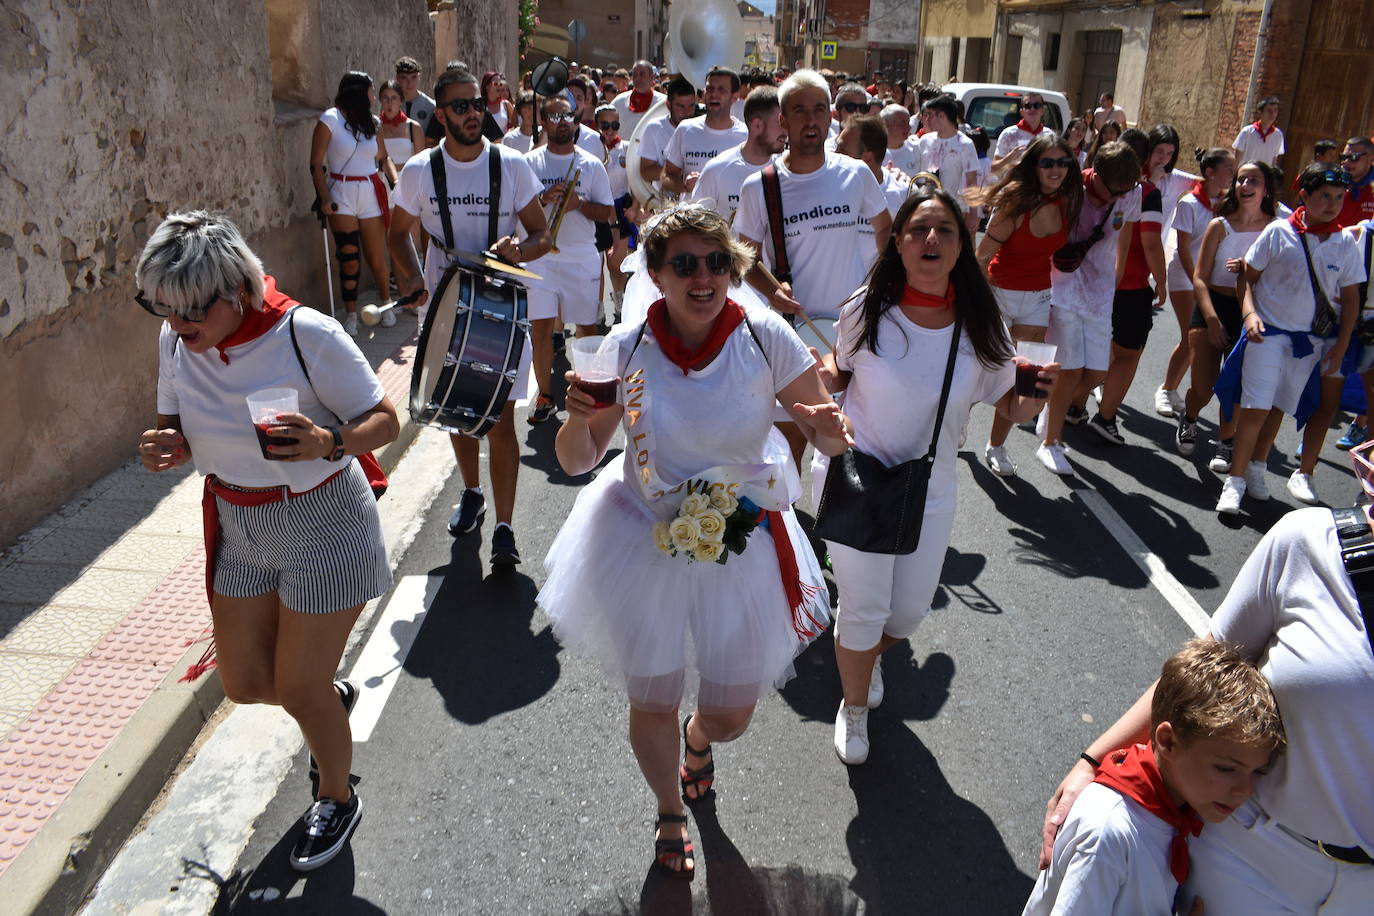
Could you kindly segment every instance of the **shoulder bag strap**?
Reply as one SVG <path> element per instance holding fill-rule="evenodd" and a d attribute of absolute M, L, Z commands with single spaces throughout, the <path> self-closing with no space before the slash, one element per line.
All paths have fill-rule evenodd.
<path fill-rule="evenodd" d="M 647 326 L 647 319 L 641 323 L 636 334 L 630 351 L 626 358 L 624 370 L 628 370 L 629 365 L 639 346 L 644 336 Z"/>
<path fill-rule="evenodd" d="M 494 247 L 499 237 L 498 232 L 498 225 L 502 176 L 501 157 L 498 151 L 500 146 L 494 143 L 489 145 L 489 178 L 490 190 L 489 197 L 490 201 L 488 217 L 487 248 Z"/>
<path fill-rule="evenodd" d="M 1370 610 L 1374 605 L 1374 534 L 1363 510 L 1357 507 L 1331 509 L 1334 518 L 1343 564 L 1353 584 L 1362 615 L 1367 639 L 1374 650 L 1374 620 Z"/>
<path fill-rule="evenodd" d="M 1359 285 L 1359 304 L 1361 311 L 1370 304 L 1368 299 L 1371 280 L 1374 280 L 1374 251 L 1374 221 L 1366 221 L 1363 229 L 1364 251 L 1366 266 L 1366 280 Z"/>
<path fill-rule="evenodd" d="M 1306 241 L 1306 233 L 1299 233 L 1299 238 L 1305 257 L 1309 279 L 1317 308 L 1321 309 L 1324 304 L 1330 307 L 1317 279 L 1313 263 L 1310 254 L 1310 250 Z"/>
<path fill-rule="evenodd" d="M 430 154 L 430 164 L 437 204 L 443 232 L 445 249 L 451 251 L 454 247 L 454 237 L 448 199 L 446 176 L 446 168 L 443 160 L 442 141 L 438 146 L 434 147 Z"/>
<path fill-rule="evenodd" d="M 791 282 L 790 265 L 787 255 L 782 225 L 783 214 L 779 176 L 775 164 L 770 162 L 762 171 L 762 184 L 773 246 L 775 275 L 781 282 Z"/>
<path fill-rule="evenodd" d="M 926 457 L 933 460 L 936 454 L 938 441 L 942 428 L 951 387 L 961 338 L 962 322 L 956 319 L 953 329 L 952 339 L 943 382 L 942 389 L 930 445 Z"/>
<path fill-rule="evenodd" d="M 744 323 L 750 335 L 753 339 L 760 352 L 771 369 L 771 361 L 768 355 L 767 351 L 749 319 L 746 311 L 743 318 Z"/>
<path fill-rule="evenodd" d="M 288 327 L 294 352 L 298 362 L 306 378 L 307 382 L 315 393 L 316 400 L 320 400 L 318 392 L 314 387 L 309 370 L 299 345 L 294 323 L 295 313 L 300 306 L 295 306 L 288 312 Z M 335 413 L 336 422 L 342 424 L 346 422 Z M 325 404 L 321 399 L 320 404 Z"/>

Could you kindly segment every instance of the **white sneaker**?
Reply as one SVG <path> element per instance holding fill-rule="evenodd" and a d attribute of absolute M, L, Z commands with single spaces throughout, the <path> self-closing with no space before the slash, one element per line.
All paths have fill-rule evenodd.
<path fill-rule="evenodd" d="M 1047 445 L 1042 443 L 1037 450 L 1036 455 L 1038 459 L 1047 469 L 1056 474 L 1063 476 L 1072 475 L 1073 469 L 1065 455 L 1065 447 L 1061 444 L 1056 443 Z"/>
<path fill-rule="evenodd" d="M 1225 481 L 1218 501 L 1215 510 L 1218 514 L 1232 515 L 1239 514 L 1241 510 L 1241 501 L 1245 495 L 1247 486 L 1245 477 L 1228 476 Z"/>
<path fill-rule="evenodd" d="M 1266 501 L 1270 499 L 1270 492 L 1267 487 L 1266 476 L 1267 470 L 1265 464 L 1261 462 L 1251 462 L 1248 466 L 1245 474 L 1246 492 L 1252 499 L 1259 501 Z M 1290 481 L 1290 491 L 1292 486 Z"/>
<path fill-rule="evenodd" d="M 1103 385 L 1098 385 L 1092 389 L 1092 394 L 1096 401 L 1101 402 L 1103 398 Z"/>
<path fill-rule="evenodd" d="M 1184 396 L 1175 389 L 1167 391 L 1168 400 L 1176 417 L 1182 417 L 1186 415 L 1186 401 Z"/>
<path fill-rule="evenodd" d="M 880 655 L 875 661 L 870 680 L 870 685 L 867 700 L 867 709 L 874 709 L 881 705 L 885 694 L 885 688 L 882 673 Z"/>
<path fill-rule="evenodd" d="M 348 313 L 343 323 L 344 330 L 352 337 L 356 337 L 359 331 L 357 313 Z"/>
<path fill-rule="evenodd" d="M 396 308 L 394 307 L 394 303 L 389 302 L 384 305 L 388 307 L 382 313 L 380 317 L 380 326 L 386 328 L 394 327 L 397 322 Z"/>
<path fill-rule="evenodd" d="M 1320 501 L 1313 488 L 1310 476 L 1300 471 L 1295 471 L 1288 480 L 1287 487 L 1289 493 L 1297 500 L 1308 505 L 1320 505 Z"/>
<path fill-rule="evenodd" d="M 1010 477 L 1016 475 L 1016 465 L 1010 458 L 1005 446 L 994 446 L 988 445 L 985 449 L 985 462 L 988 468 L 996 475 L 1002 477 Z"/>
<path fill-rule="evenodd" d="M 848 765 L 860 765 L 868 759 L 870 746 L 867 731 L 868 707 L 848 707 L 842 700 L 835 720 L 834 745 L 837 755 L 842 762 Z"/>
<path fill-rule="evenodd" d="M 1047 428 L 1048 404 L 1037 416 L 1035 423 L 1035 435 L 1043 441 L 1045 438 Z"/>
<path fill-rule="evenodd" d="M 1154 403 L 1154 411 L 1161 416 L 1171 418 L 1176 418 L 1182 415 L 1182 398 L 1175 391 L 1167 390 L 1162 387 L 1155 392 Z"/>

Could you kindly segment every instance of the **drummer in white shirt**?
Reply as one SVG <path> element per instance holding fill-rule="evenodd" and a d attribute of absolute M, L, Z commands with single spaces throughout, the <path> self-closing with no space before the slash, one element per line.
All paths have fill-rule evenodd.
<path fill-rule="evenodd" d="M 739 90 L 740 78 L 734 70 L 717 66 L 707 74 L 704 96 L 706 111 L 704 115 L 686 119 L 679 123 L 665 151 L 662 184 L 666 191 L 688 195 L 693 189 L 704 165 L 719 154 L 744 142 L 748 136 L 746 125 L 731 115 L 730 101 Z"/>
<path fill-rule="evenodd" d="M 692 192 L 692 200 L 709 201 L 716 212 L 732 222 L 739 205 L 741 189 L 745 180 L 763 168 L 786 148 L 786 135 L 781 123 L 777 89 L 770 86 L 759 86 L 752 91 L 745 103 L 744 122 L 748 130 L 748 139 L 743 143 L 711 159 L 702 170 Z"/>
<path fill-rule="evenodd" d="M 958 199 L 963 200 L 963 191 L 977 186 L 979 167 L 977 149 L 971 140 L 958 129 L 959 117 L 957 104 L 951 96 L 942 95 L 928 101 L 923 108 L 929 130 L 917 143 L 917 170 L 933 173 L 939 177 L 942 187 Z M 965 217 L 971 231 L 976 233 L 979 220 L 978 208 L 965 205 Z"/>

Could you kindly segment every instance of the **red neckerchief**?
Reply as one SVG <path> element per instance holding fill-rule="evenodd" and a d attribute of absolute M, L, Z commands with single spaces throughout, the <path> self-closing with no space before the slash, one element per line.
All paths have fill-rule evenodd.
<path fill-rule="evenodd" d="M 383 112 L 380 117 L 383 124 L 398 126 L 405 123 L 408 119 L 404 111 L 399 111 L 393 119 Z"/>
<path fill-rule="evenodd" d="M 1204 180 L 1198 180 L 1194 184 L 1190 192 L 1198 202 L 1209 212 L 1213 212 L 1213 204 L 1211 199 L 1207 192 Z"/>
<path fill-rule="evenodd" d="M 685 374 L 708 354 L 722 347 L 730 335 L 744 321 L 744 309 L 732 300 L 727 299 L 702 345 L 694 350 L 688 350 L 683 343 L 668 327 L 668 314 L 665 300 L 661 298 L 648 307 L 648 325 L 665 356 Z"/>
<path fill-rule="evenodd" d="M 1338 220 L 1331 220 L 1323 223 L 1310 225 L 1306 224 L 1306 206 L 1299 206 L 1287 220 L 1299 235 L 1307 233 L 1325 235 L 1339 231 L 1342 227 Z"/>
<path fill-rule="evenodd" d="M 603 145 L 608 151 L 616 147 L 622 139 L 620 135 L 616 134 L 608 144 L 603 137 Z"/>
<path fill-rule="evenodd" d="M 1016 123 L 1016 127 L 1025 132 L 1033 135 L 1037 135 L 1046 128 L 1042 122 L 1037 128 L 1032 129 L 1027 123 L 1023 117 Z"/>
<path fill-rule="evenodd" d="M 630 96 L 628 102 L 630 111 L 636 113 L 642 113 L 647 111 L 652 101 L 653 95 L 653 90 L 642 93 L 636 90 L 631 90 Z"/>
<path fill-rule="evenodd" d="M 261 310 L 246 308 L 239 327 L 214 347 L 223 363 L 227 365 L 230 361 L 225 351 L 229 348 L 249 342 L 261 336 L 269 330 L 298 303 L 276 289 L 276 280 L 270 276 L 264 276 L 264 296 Z"/>
<path fill-rule="evenodd" d="M 1164 782 L 1150 746 L 1136 743 L 1133 747 L 1113 751 L 1105 757 L 1093 781 L 1102 784 L 1131 799 L 1176 830 L 1170 846 L 1170 867 L 1173 877 L 1181 884 L 1186 880 L 1189 870 L 1187 836 L 1199 836 L 1205 823 L 1190 807 L 1180 808 L 1173 800 Z"/>
<path fill-rule="evenodd" d="M 1259 134 L 1262 140 L 1263 141 L 1277 129 L 1277 122 L 1266 131 L 1261 125 L 1261 121 L 1256 121 L 1252 125 Z"/>
<path fill-rule="evenodd" d="M 917 290 L 910 286 L 906 286 L 899 304 L 916 307 L 947 308 L 952 306 L 954 299 L 952 283 L 947 286 L 946 293 L 942 296 L 930 295 Z"/>

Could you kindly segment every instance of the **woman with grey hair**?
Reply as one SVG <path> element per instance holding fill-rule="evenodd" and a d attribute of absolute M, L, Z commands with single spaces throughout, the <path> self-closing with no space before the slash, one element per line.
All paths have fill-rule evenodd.
<path fill-rule="evenodd" d="M 392 581 L 369 477 L 353 458 L 394 440 L 400 431 L 396 412 L 364 357 L 336 320 L 302 307 L 281 292 L 231 221 L 204 211 L 173 213 L 155 230 L 136 265 L 137 304 L 161 319 L 156 425 L 142 434 L 137 451 L 146 469 L 161 472 L 191 462 L 206 477 L 204 502 L 208 586 L 219 672 L 227 698 L 235 702 L 279 704 L 297 721 L 312 754 L 311 776 L 315 794 L 289 862 L 301 871 L 319 867 L 339 853 L 359 821 L 360 806 L 350 778 L 351 746 L 348 713 L 358 695 L 354 684 L 332 680 L 350 632 L 365 602 L 386 592 Z M 299 406 L 259 430 L 245 398 L 267 388 L 292 389 Z"/>

